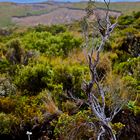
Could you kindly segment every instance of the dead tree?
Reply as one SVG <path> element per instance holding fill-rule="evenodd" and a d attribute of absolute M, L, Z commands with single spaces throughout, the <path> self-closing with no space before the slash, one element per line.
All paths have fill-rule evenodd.
<path fill-rule="evenodd" d="M 85 24 L 83 30 L 84 28 L 85 42 L 85 46 L 87 47 L 89 46 L 88 41 L 89 43 L 89 38 L 88 34 L 89 30 L 89 26 L 90 16 L 92 16 L 94 14 L 96 21 L 97 29 L 101 39 L 99 46 L 92 46 L 92 49 L 90 53 L 88 53 L 88 62 L 90 73 L 90 81 L 88 82 L 84 82 L 82 86 L 82 88 L 85 93 L 87 97 L 87 102 L 92 112 L 99 121 L 100 126 L 100 129 L 97 135 L 97 140 L 99 140 L 103 139 L 106 134 L 109 138 L 108 139 L 112 140 L 116 140 L 116 137 L 110 124 L 115 115 L 121 110 L 123 106 L 126 102 L 125 100 L 117 101 L 117 99 L 116 98 L 116 102 L 120 102 L 119 103 L 115 105 L 114 109 L 108 114 L 110 115 L 106 115 L 106 91 L 104 87 L 102 85 L 98 77 L 97 66 L 99 64 L 100 58 L 100 54 L 104 47 L 106 41 L 108 40 L 111 33 L 117 25 L 117 21 L 118 17 L 115 17 L 115 22 L 111 23 L 110 18 L 109 12 L 109 8 L 110 0 L 104 0 L 104 2 L 107 8 L 104 12 L 106 12 L 105 13 L 104 17 L 100 17 L 99 13 L 95 10 L 98 9 L 93 5 L 89 5 L 94 3 L 90 0 L 88 6 L 90 7 L 90 9 L 86 9 L 87 13 L 87 14 L 84 18 L 84 20 Z M 93 57 L 93 53 L 94 55 L 94 60 Z M 91 8 L 95 8 L 96 9 L 92 9 Z"/>

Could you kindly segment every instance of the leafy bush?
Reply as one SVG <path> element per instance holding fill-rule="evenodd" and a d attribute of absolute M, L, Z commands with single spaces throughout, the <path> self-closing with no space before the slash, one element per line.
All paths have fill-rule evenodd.
<path fill-rule="evenodd" d="M 26 48 L 29 49 L 34 49 L 38 50 L 43 53 L 45 53 L 50 56 L 59 56 L 66 55 L 74 48 L 79 48 L 82 42 L 80 38 L 74 38 L 70 33 L 66 32 L 57 35 L 53 35 L 49 32 L 45 32 L 47 31 L 43 32 L 32 32 L 24 36 L 24 38 L 22 38 L 23 43 L 24 43 Z"/>
<path fill-rule="evenodd" d="M 140 12 L 138 11 L 139 12 L 134 12 L 130 15 L 124 15 L 119 18 L 119 23 L 118 21 L 119 25 L 123 26 L 121 25 L 124 25 L 126 27 L 129 25 L 133 25 L 135 21 L 137 21 L 140 17 Z"/>
<path fill-rule="evenodd" d="M 136 95 L 134 93 L 136 93 L 140 91 L 140 85 L 139 87 L 140 81 L 140 70 L 139 72 L 140 66 L 140 57 L 137 58 L 132 58 L 127 60 L 129 61 L 123 62 L 121 63 L 116 65 L 114 69 L 115 72 L 118 73 L 123 76 L 123 80 L 127 83 L 127 88 L 129 89 L 130 87 L 130 92 L 133 93 L 134 96 Z"/>
<path fill-rule="evenodd" d="M 24 51 L 21 45 L 21 44 L 20 40 L 16 39 L 12 39 L 14 40 L 10 40 L 7 44 L 8 51 L 7 52 L 6 56 L 10 63 L 11 62 L 12 64 L 16 64 L 23 63 L 24 53 Z"/>
<path fill-rule="evenodd" d="M 16 101 L 15 103 L 16 100 L 9 97 L 1 97 L 0 100 L 0 111 L 8 114 L 9 113 L 11 113 L 15 111 Z"/>
<path fill-rule="evenodd" d="M 36 116 L 37 117 L 39 122 L 41 122 L 43 118 L 43 114 L 42 110 L 46 108 L 43 107 L 43 104 L 40 98 L 35 97 L 31 97 L 24 96 L 20 97 L 17 97 L 16 102 L 15 112 L 16 116 L 20 117 L 24 123 L 24 124 L 29 123 L 31 126 L 32 124 L 32 118 L 33 120 Z"/>
<path fill-rule="evenodd" d="M 66 32 L 66 27 L 63 25 L 57 25 L 47 26 L 39 24 L 39 25 L 34 28 L 33 30 L 35 30 L 37 32 L 42 32 L 46 31 L 51 33 L 52 35 L 56 35 L 57 34 Z"/>
<path fill-rule="evenodd" d="M 117 123 L 112 124 L 112 128 L 113 128 L 115 135 L 116 133 L 117 132 L 121 131 L 121 128 L 122 130 L 125 126 L 125 125 L 119 122 Z"/>
<path fill-rule="evenodd" d="M 129 109 L 133 112 L 135 116 L 140 114 L 140 106 L 138 105 L 137 105 L 136 101 L 129 101 L 128 106 Z"/>
<path fill-rule="evenodd" d="M 133 12 L 133 15 L 135 19 L 136 19 L 140 18 L 140 11 L 136 12 Z"/>
<path fill-rule="evenodd" d="M 119 21 L 119 25 L 129 25 L 133 23 L 134 21 L 134 17 L 129 15 L 124 15 L 123 17 L 122 15 Z"/>
<path fill-rule="evenodd" d="M 0 80 L 0 97 L 4 97 L 14 95 L 16 93 L 16 89 L 15 85 L 11 82 L 12 81 L 4 77 L 1 77 Z"/>
<path fill-rule="evenodd" d="M 17 74 L 15 76 L 14 81 L 16 85 L 19 89 L 20 90 L 24 93 L 23 94 L 31 95 L 35 95 L 41 91 L 45 88 L 48 88 L 48 86 L 52 79 L 53 73 L 53 72 L 50 66 L 46 64 L 38 64 L 34 65 L 30 65 L 24 66 L 20 68 L 17 70 Z"/>
<path fill-rule="evenodd" d="M 64 113 L 59 117 L 57 122 L 54 121 L 53 124 L 55 127 L 55 134 L 59 139 L 63 139 L 68 140 L 70 137 L 71 139 L 71 140 L 88 139 L 91 137 L 95 137 L 95 133 L 96 133 L 94 129 L 93 130 L 91 126 L 90 128 L 90 122 L 94 121 L 92 120 L 96 121 L 98 121 L 93 118 L 91 119 L 92 118 L 88 117 L 90 115 L 90 111 L 81 111 L 76 114 L 72 116 L 68 116 L 70 115 Z"/>
<path fill-rule="evenodd" d="M 0 125 L 1 123 L 0 128 L 0 134 L 9 134 L 12 132 L 13 124 L 14 126 L 17 122 L 18 124 L 18 121 L 16 117 L 14 115 L 10 114 L 0 113 Z"/>
<path fill-rule="evenodd" d="M 8 71 L 10 66 L 10 64 L 6 58 L 4 58 L 0 60 L 0 73 L 4 73 Z"/>
<path fill-rule="evenodd" d="M 139 67 L 140 57 L 136 57 L 138 58 L 130 58 L 125 62 L 119 63 L 121 64 L 116 65 L 116 67 L 114 68 L 117 73 L 125 75 L 130 75 L 137 74 L 133 76 L 135 76 L 135 77 L 139 78 L 139 70 L 138 72 Z"/>
<path fill-rule="evenodd" d="M 65 92 L 69 97 L 69 92 L 71 92 L 74 96 L 79 97 L 83 97 L 83 94 L 81 89 L 81 85 L 83 81 L 84 77 L 86 74 L 87 67 L 78 65 L 78 64 L 73 65 L 69 65 L 67 64 L 66 66 L 62 65 L 55 67 L 54 71 L 55 75 L 54 80 L 56 83 L 62 83 L 64 93 Z"/>

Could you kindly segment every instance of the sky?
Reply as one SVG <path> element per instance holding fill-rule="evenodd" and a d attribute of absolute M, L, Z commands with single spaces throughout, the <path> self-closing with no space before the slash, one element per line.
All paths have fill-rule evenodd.
<path fill-rule="evenodd" d="M 8 2 L 6 1 L 10 2 L 23 3 L 32 3 L 39 2 L 48 1 L 46 0 L 0 0 L 0 2 Z M 126 2 L 127 1 L 127 2 L 131 1 L 129 2 L 136 1 L 140 1 L 140 0 L 115 0 L 111 0 L 111 2 L 121 2 L 119 1 L 123 2 L 121 1 Z M 74 2 L 81 1 L 79 0 L 53 0 L 56 1 L 62 1 L 64 2 L 69 1 Z M 100 1 L 104 1 L 102 0 L 97 0 Z M 83 0 L 81 0 L 83 1 L 85 1 Z M 88 0 L 85 0 L 86 1 Z"/>

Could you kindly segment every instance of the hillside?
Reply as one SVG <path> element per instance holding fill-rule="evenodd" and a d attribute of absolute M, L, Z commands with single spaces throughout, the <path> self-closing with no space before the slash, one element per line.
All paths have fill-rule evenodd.
<path fill-rule="evenodd" d="M 129 14 L 134 11 L 139 11 L 140 10 L 139 6 L 140 8 L 140 2 L 114 2 L 110 4 L 110 9 L 113 10 L 121 11 L 123 14 Z M 82 3 L 75 3 L 71 4 L 72 6 L 72 7 L 84 9 L 86 7 L 86 3 L 84 2 L 80 2 Z M 100 8 L 101 6 L 101 8 L 105 8 L 105 5 L 102 3 L 96 3 L 96 6 Z"/>
<path fill-rule="evenodd" d="M 23 17 L 27 16 L 38 15 L 52 11 L 52 10 L 57 8 L 57 5 L 45 4 L 24 4 L 8 3 L 0 3 L 0 27 L 12 26 L 15 24 L 12 21 L 12 17 Z"/>
<path fill-rule="evenodd" d="M 86 6 L 86 3 L 84 2 L 70 3 L 60 3 L 46 2 L 44 3 L 29 4 L 25 4 L 5 3 L 0 3 L 0 27 L 8 27 L 16 25 L 28 25 L 29 23 L 29 26 L 39 24 L 39 23 L 48 25 L 56 23 L 56 22 L 61 23 L 69 22 L 75 20 L 79 20 L 83 15 L 83 11 Z M 126 2 L 122 3 L 111 3 L 110 8 L 111 10 L 115 10 L 120 11 L 125 14 L 128 14 L 132 12 L 133 11 L 139 11 L 140 3 L 140 2 L 134 2 L 128 3 L 130 2 Z M 99 8 L 104 8 L 104 7 L 103 3 L 97 3 L 96 7 L 97 6 Z M 76 14 L 73 14 L 74 11 Z M 76 13 L 75 11 L 76 9 L 77 11 Z M 57 12 L 57 17 L 56 15 Z"/>

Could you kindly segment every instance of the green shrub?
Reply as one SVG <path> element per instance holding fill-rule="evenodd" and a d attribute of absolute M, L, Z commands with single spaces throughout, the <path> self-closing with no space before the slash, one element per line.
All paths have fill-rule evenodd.
<path fill-rule="evenodd" d="M 1 97 L 0 100 L 0 112 L 7 113 L 8 114 L 9 112 L 9 114 L 15 111 L 16 101 L 16 99 L 13 99 L 9 97 Z"/>
<path fill-rule="evenodd" d="M 134 18 L 133 16 L 129 15 L 123 15 L 125 16 L 121 16 L 119 20 L 119 25 L 129 25 L 133 23 L 135 19 Z"/>
<path fill-rule="evenodd" d="M 79 48 L 82 42 L 83 41 L 79 38 L 74 38 L 71 34 L 67 32 L 61 33 L 57 35 L 54 35 L 49 32 L 45 32 L 47 31 L 43 32 L 32 32 L 24 36 L 24 38 L 22 38 L 22 40 L 24 44 L 27 49 L 33 49 L 38 50 L 42 53 L 46 53 L 49 56 L 64 56 L 68 54 L 73 48 Z"/>
<path fill-rule="evenodd" d="M 10 114 L 0 113 L 0 134 L 9 134 L 12 132 L 13 124 L 14 126 L 17 122 L 18 124 L 18 121 L 16 117 L 14 115 Z"/>
<path fill-rule="evenodd" d="M 9 71 L 10 64 L 8 60 L 5 58 L 4 58 L 0 60 L 0 73 L 4 73 L 8 71 Z"/>
<path fill-rule="evenodd" d="M 16 100 L 16 102 L 15 111 L 14 111 L 17 117 L 25 123 L 23 124 L 29 123 L 31 126 L 33 122 L 31 121 L 36 117 L 37 117 L 39 122 L 41 122 L 43 119 L 43 110 L 47 111 L 45 109 L 45 107 L 43 107 L 43 101 L 42 103 L 41 98 L 32 96 L 33 97 L 22 96 L 21 97 L 17 97 Z"/>
<path fill-rule="evenodd" d="M 6 46 L 7 46 L 8 50 L 7 51 L 6 57 L 9 62 L 13 64 L 19 64 L 23 63 L 24 55 L 24 49 L 22 47 L 20 40 L 16 39 L 13 39 L 9 41 Z"/>
<path fill-rule="evenodd" d="M 37 64 L 35 65 L 30 65 L 24 66 L 18 69 L 17 72 L 17 73 L 14 78 L 14 81 L 19 90 L 20 90 L 24 93 L 23 94 L 35 95 L 41 91 L 45 88 L 48 88 L 48 84 L 49 85 L 51 81 L 53 76 L 53 72 L 50 66 L 46 64 L 47 65 L 43 64 Z"/>
<path fill-rule="evenodd" d="M 140 18 L 140 11 L 136 12 L 133 12 L 134 19 L 135 18 L 137 19 Z"/>
<path fill-rule="evenodd" d="M 59 66 L 54 68 L 55 77 L 54 78 L 55 83 L 61 83 L 63 87 L 63 91 L 68 94 L 69 97 L 69 92 L 73 92 L 71 93 L 76 97 L 82 97 L 84 96 L 82 91 L 81 89 L 81 85 L 84 79 L 84 77 L 87 73 L 86 74 L 87 67 L 78 65 L 79 64 L 72 65 L 68 65 L 68 64 L 64 66 L 62 65 Z"/>
<path fill-rule="evenodd" d="M 136 95 L 134 94 L 140 91 L 140 70 L 139 72 L 140 66 L 140 57 L 136 58 L 134 58 L 128 59 L 128 61 L 120 63 L 120 64 L 115 65 L 114 70 L 114 72 L 123 76 L 123 80 L 125 81 L 127 85 L 127 89 L 130 89 L 130 92 L 133 93 L 134 97 Z"/>
<path fill-rule="evenodd" d="M 15 86 L 10 79 L 4 77 L 0 77 L 0 97 L 4 97 L 14 95 L 16 92 L 16 87 Z"/>
<path fill-rule="evenodd" d="M 117 123 L 111 124 L 114 132 L 116 135 L 118 132 L 122 132 L 121 131 L 125 126 L 125 125 L 119 122 Z"/>
<path fill-rule="evenodd" d="M 66 27 L 63 25 L 57 25 L 47 26 L 39 24 L 39 25 L 34 28 L 33 30 L 35 30 L 37 32 L 42 32 L 46 31 L 49 32 L 54 35 L 61 33 L 66 32 Z"/>
<path fill-rule="evenodd" d="M 64 113 L 59 117 L 57 122 L 55 121 L 51 124 L 54 125 L 55 129 L 54 131 L 56 136 L 60 139 L 64 139 L 66 140 L 70 138 L 71 138 L 71 140 L 88 139 L 92 137 L 95 137 L 96 130 L 95 132 L 94 128 L 90 127 L 90 122 L 97 122 L 93 116 L 92 119 L 88 116 L 90 116 L 90 112 L 89 110 L 87 111 L 83 111 L 83 112 L 81 111 L 74 115 L 70 116 L 69 115 Z"/>
<path fill-rule="evenodd" d="M 129 101 L 128 105 L 127 105 L 129 109 L 133 112 L 135 116 L 140 114 L 140 106 L 138 105 L 137 105 L 136 101 Z"/>

